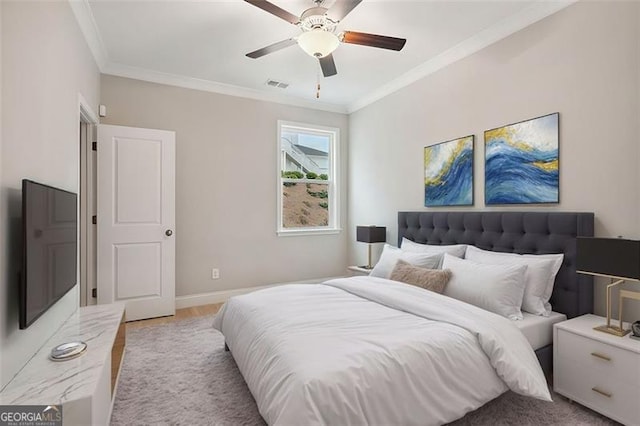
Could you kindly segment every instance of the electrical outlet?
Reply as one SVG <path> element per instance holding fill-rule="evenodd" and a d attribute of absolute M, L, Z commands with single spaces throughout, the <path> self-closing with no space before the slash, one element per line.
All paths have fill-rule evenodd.
<path fill-rule="evenodd" d="M 220 273 L 219 269 L 215 268 L 213 268 L 212 271 L 211 278 L 215 280 L 220 278 Z"/>

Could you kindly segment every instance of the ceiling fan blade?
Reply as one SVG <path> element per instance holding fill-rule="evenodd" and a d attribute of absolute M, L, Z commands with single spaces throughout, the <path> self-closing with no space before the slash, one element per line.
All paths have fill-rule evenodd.
<path fill-rule="evenodd" d="M 270 2 L 265 0 L 244 0 L 247 2 L 290 23 L 296 25 L 299 21 L 299 17 L 294 15 L 289 12 Z"/>
<path fill-rule="evenodd" d="M 357 6 L 363 1 L 361 0 L 336 0 L 335 2 L 327 12 L 328 17 L 335 21 L 340 21 L 345 17 Z"/>
<path fill-rule="evenodd" d="M 406 42 L 406 39 L 358 32 L 350 31 L 345 31 L 341 37 L 341 41 L 345 43 L 355 44 L 392 50 L 399 51 L 403 48 Z"/>
<path fill-rule="evenodd" d="M 296 44 L 298 43 L 294 38 L 290 39 L 284 40 L 246 54 L 247 57 L 255 59 L 277 51 Z"/>
<path fill-rule="evenodd" d="M 324 77 L 329 77 L 337 74 L 337 70 L 332 54 L 326 56 L 319 59 L 320 64 Z"/>

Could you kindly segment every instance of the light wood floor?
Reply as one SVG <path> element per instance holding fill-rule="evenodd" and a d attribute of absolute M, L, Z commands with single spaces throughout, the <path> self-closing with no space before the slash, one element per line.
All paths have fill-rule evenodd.
<path fill-rule="evenodd" d="M 131 329 L 153 325 L 164 324 L 170 323 L 178 320 L 208 315 L 213 316 L 220 308 L 224 304 L 220 303 L 221 304 L 212 304 L 180 309 L 176 310 L 175 316 L 169 316 L 129 322 L 126 323 L 127 329 Z"/>

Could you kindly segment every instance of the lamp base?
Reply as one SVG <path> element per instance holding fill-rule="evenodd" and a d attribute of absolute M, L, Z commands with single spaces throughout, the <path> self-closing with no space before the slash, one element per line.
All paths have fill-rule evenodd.
<path fill-rule="evenodd" d="M 614 335 L 619 337 L 623 337 L 631 331 L 629 330 L 625 330 L 620 327 L 616 327 L 612 326 L 602 325 L 603 326 L 598 326 L 593 328 L 594 330 Z"/>

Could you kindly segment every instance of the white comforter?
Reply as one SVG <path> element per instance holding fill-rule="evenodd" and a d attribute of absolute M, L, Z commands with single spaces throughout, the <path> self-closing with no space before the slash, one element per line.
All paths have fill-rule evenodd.
<path fill-rule="evenodd" d="M 373 277 L 353 277 L 328 281 L 322 285 L 296 284 L 270 288 L 230 299 L 215 318 L 214 327 L 222 332 L 264 419 L 271 425 L 357 425 L 366 424 L 389 425 L 429 425 L 450 422 L 479 407 L 509 389 L 518 393 L 551 401 L 544 376 L 533 351 L 521 332 L 505 318 L 453 299 L 408 285 Z"/>

